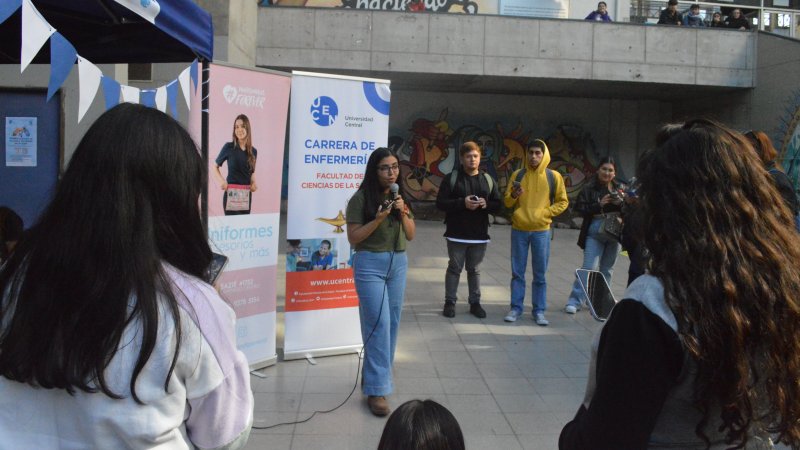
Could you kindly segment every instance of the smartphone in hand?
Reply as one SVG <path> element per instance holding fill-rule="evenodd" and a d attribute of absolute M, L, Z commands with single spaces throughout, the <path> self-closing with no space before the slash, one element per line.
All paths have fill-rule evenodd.
<path fill-rule="evenodd" d="M 216 282 L 224 269 L 228 262 L 228 257 L 224 255 L 217 253 L 212 253 L 212 260 L 206 272 L 206 281 L 213 286 Z"/>

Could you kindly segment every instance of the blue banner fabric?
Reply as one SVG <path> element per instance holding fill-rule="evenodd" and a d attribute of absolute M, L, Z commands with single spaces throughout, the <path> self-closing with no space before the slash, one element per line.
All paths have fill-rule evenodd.
<path fill-rule="evenodd" d="M 209 61 L 213 60 L 213 27 L 211 15 L 190 0 L 178 0 L 174 1 L 160 1 L 160 12 L 155 18 L 155 26 L 159 28 L 191 49 L 197 54 Z"/>

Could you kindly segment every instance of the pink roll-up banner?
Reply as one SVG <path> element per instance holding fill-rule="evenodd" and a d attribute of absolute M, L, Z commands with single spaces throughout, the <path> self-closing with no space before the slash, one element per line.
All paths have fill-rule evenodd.
<path fill-rule="evenodd" d="M 282 166 L 291 80 L 290 74 L 216 64 L 211 64 L 209 76 L 208 136 L 209 148 L 208 232 L 211 250 L 225 255 L 230 259 L 217 284 L 222 296 L 235 310 L 237 317 L 237 344 L 247 357 L 252 369 L 268 366 L 276 362 L 276 283 Z"/>

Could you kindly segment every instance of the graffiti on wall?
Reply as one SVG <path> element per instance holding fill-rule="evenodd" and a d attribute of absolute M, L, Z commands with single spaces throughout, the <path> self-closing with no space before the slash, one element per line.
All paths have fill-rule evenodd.
<path fill-rule="evenodd" d="M 779 144 L 781 164 L 789 177 L 792 181 L 796 191 L 800 188 L 800 90 L 797 90 L 787 103 L 787 107 L 785 113 L 778 130 L 776 143 Z"/>
<path fill-rule="evenodd" d="M 469 14 L 478 14 L 478 3 L 468 0 L 342 0 L 343 7 L 361 9 L 386 10 L 403 11 L 420 12 L 424 11 L 435 12 L 461 12 Z"/>
<path fill-rule="evenodd" d="M 261 0 L 260 5 L 323 7 L 338 7 L 360 9 L 395 11 L 448 13 L 485 14 L 497 14 L 497 0 Z"/>
<path fill-rule="evenodd" d="M 458 163 L 458 150 L 465 141 L 476 141 L 483 150 L 481 168 L 496 178 L 503 193 L 512 173 L 522 166 L 527 142 L 537 137 L 519 120 L 513 127 L 506 127 L 499 122 L 487 127 L 471 124 L 455 125 L 448 120 L 449 109 L 445 107 L 436 118 L 424 117 L 413 119 L 406 133 L 390 137 L 389 144 L 395 151 L 400 161 L 402 176 L 409 194 L 417 201 L 435 201 L 441 181 Z M 569 198 L 574 200 L 589 177 L 594 174 L 599 160 L 595 144 L 590 134 L 577 125 L 564 124 L 556 126 L 544 139 L 552 153 L 549 168 L 557 171 L 563 176 Z"/>

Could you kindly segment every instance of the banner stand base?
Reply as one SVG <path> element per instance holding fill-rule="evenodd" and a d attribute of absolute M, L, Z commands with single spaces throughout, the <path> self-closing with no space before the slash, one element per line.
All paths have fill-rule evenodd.
<path fill-rule="evenodd" d="M 310 357 L 319 357 L 332 356 L 353 353 L 359 354 L 363 346 L 362 344 L 348 346 L 325 348 L 324 349 L 302 350 L 292 351 L 290 352 L 284 351 L 284 355 L 283 360 L 289 360 L 306 359 Z"/>
<path fill-rule="evenodd" d="M 264 360 L 259 361 L 253 364 L 250 364 L 249 367 L 251 372 L 257 370 L 265 368 L 276 364 L 278 359 L 277 355 L 271 357 Z"/>

